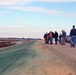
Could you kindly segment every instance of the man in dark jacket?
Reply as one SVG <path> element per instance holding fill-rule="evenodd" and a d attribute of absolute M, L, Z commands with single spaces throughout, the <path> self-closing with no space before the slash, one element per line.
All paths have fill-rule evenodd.
<path fill-rule="evenodd" d="M 55 44 L 57 44 L 58 38 L 58 34 L 55 30 L 54 39 L 55 37 Z"/>
<path fill-rule="evenodd" d="M 70 34 L 71 40 L 70 45 L 71 43 L 71 47 L 75 47 L 76 43 L 76 32 L 75 25 L 73 25 L 73 29 L 71 29 Z"/>
<path fill-rule="evenodd" d="M 46 33 L 44 34 L 45 44 L 46 44 L 50 43 L 48 41 L 48 33 Z"/>

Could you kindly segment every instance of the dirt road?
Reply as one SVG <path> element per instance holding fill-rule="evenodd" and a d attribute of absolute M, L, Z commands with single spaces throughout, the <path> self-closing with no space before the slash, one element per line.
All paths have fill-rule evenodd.
<path fill-rule="evenodd" d="M 44 41 L 40 40 L 38 41 L 34 41 L 27 43 L 16 46 L 11 47 L 3 49 L 0 49 L 0 75 L 76 75 L 76 48 L 71 48 L 69 44 L 64 45 L 66 46 L 61 45 L 57 44 L 59 45 L 52 44 L 54 45 L 44 44 Z"/>

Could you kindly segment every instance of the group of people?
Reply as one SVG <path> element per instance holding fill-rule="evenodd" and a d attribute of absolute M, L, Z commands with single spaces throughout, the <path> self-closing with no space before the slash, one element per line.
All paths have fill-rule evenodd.
<path fill-rule="evenodd" d="M 49 33 L 45 33 L 44 35 L 45 43 L 48 44 L 53 44 L 53 37 L 55 41 L 55 45 L 56 44 L 58 43 L 58 36 L 59 38 L 59 43 L 64 45 L 65 45 L 66 32 L 63 30 L 62 29 L 62 34 L 58 35 L 58 32 L 56 31 L 54 32 L 50 31 Z"/>
<path fill-rule="evenodd" d="M 66 37 L 67 37 L 65 30 L 62 30 L 62 33 L 58 35 L 58 32 L 56 31 L 54 32 L 53 31 L 50 31 L 49 33 L 46 33 L 44 35 L 45 42 L 46 44 L 53 44 L 53 40 L 55 41 L 55 44 L 57 44 L 59 42 L 59 44 L 61 44 L 61 45 L 65 45 L 66 42 Z M 76 44 L 76 29 L 75 29 L 75 25 L 73 25 L 73 28 L 70 30 L 70 34 L 69 35 L 71 37 L 70 43 L 71 47 L 75 47 Z M 53 39 L 54 38 L 54 39 Z"/>

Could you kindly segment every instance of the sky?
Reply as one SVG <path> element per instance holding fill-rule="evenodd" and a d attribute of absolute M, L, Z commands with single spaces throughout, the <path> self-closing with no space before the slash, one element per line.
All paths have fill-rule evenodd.
<path fill-rule="evenodd" d="M 47 32 L 53 31 L 53 32 L 57 31 L 60 35 L 61 31 L 61 30 L 65 30 L 68 36 L 73 25 L 76 25 L 76 0 L 0 0 L 0 37 L 17 37 L 24 38 L 22 37 L 27 38 L 43 38 L 43 35 Z"/>

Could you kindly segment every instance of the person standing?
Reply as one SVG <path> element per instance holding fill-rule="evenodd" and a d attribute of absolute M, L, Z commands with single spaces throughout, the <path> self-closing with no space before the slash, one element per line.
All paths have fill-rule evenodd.
<path fill-rule="evenodd" d="M 63 29 L 62 31 L 62 40 L 61 44 L 64 45 L 65 45 L 66 39 L 66 33 Z"/>
<path fill-rule="evenodd" d="M 48 41 L 48 33 L 46 33 L 44 34 L 45 44 L 46 44 L 50 43 Z"/>
<path fill-rule="evenodd" d="M 76 43 L 76 32 L 75 25 L 73 25 L 73 27 L 70 32 L 71 42 L 70 41 L 71 47 L 75 47 Z"/>
<path fill-rule="evenodd" d="M 59 44 L 61 44 L 61 43 L 62 39 L 61 41 L 62 35 L 61 33 L 59 36 Z"/>
<path fill-rule="evenodd" d="M 51 45 L 53 42 L 53 32 L 51 30 L 49 33 L 49 41 Z"/>
<path fill-rule="evenodd" d="M 58 34 L 56 30 L 54 36 L 55 40 L 55 44 L 57 44 L 58 38 Z"/>

